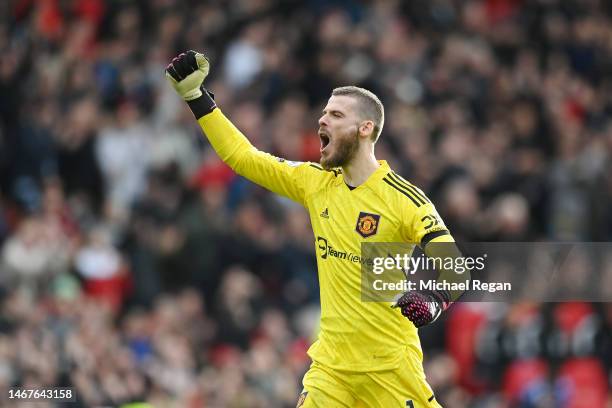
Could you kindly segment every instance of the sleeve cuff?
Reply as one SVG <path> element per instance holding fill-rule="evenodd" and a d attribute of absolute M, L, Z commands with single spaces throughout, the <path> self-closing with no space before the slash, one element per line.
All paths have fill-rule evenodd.
<path fill-rule="evenodd" d="M 217 106 L 214 100 L 214 94 L 203 88 L 202 89 L 202 96 L 193 100 L 187 102 L 188 105 L 197 120 L 212 112 Z"/>
<path fill-rule="evenodd" d="M 421 241 L 421 248 L 424 248 L 427 243 L 436 238 L 441 236 L 448 235 L 449 231 L 445 229 L 443 230 L 431 232 L 423 236 L 422 240 Z"/>

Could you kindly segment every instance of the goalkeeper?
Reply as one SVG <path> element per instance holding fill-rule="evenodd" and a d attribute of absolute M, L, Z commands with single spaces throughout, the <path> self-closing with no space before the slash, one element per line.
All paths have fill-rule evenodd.
<path fill-rule="evenodd" d="M 302 204 L 309 212 L 314 234 L 320 285 L 321 305 L 320 334 L 308 352 L 313 361 L 303 380 L 304 390 L 299 398 L 297 407 L 440 407 L 423 373 L 422 355 L 417 328 L 432 322 L 461 294 L 448 292 L 416 291 L 405 293 L 392 308 L 382 302 L 361 302 L 361 265 L 359 257 L 347 255 L 361 253 L 361 242 L 405 242 L 419 244 L 430 257 L 434 242 L 448 242 L 456 250 L 453 240 L 429 199 L 416 187 L 395 173 L 386 162 L 376 160 L 373 149 L 384 125 L 384 109 L 379 99 L 367 90 L 352 86 L 335 88 L 319 119 L 320 163 L 286 161 L 256 149 L 238 129 L 225 117 L 203 85 L 209 70 L 209 61 L 200 53 L 189 51 L 173 59 L 166 69 L 166 78 L 181 97 L 186 101 L 215 151 L 235 172 L 268 189 Z"/>

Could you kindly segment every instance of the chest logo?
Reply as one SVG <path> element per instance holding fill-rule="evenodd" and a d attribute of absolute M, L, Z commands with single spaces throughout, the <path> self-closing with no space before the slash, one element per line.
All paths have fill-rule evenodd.
<path fill-rule="evenodd" d="M 380 219 L 380 215 L 363 212 L 360 212 L 357 221 L 356 230 L 362 237 L 367 238 L 371 236 L 376 234 L 378 227 Z"/>

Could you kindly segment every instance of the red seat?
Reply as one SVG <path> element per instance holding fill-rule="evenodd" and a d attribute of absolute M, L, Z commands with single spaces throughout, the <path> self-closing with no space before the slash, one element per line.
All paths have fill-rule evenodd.
<path fill-rule="evenodd" d="M 521 360 L 513 362 L 507 369 L 504 376 L 503 385 L 503 392 L 507 400 L 512 401 L 518 400 L 522 393 L 531 385 L 537 382 L 543 382 L 547 380 L 549 368 L 547 363 L 541 359 L 535 359 L 531 360 Z"/>
<path fill-rule="evenodd" d="M 570 360 L 564 363 L 561 368 L 557 380 L 557 384 L 562 390 L 563 394 L 567 394 L 568 398 L 567 404 L 563 406 L 570 408 L 605 408 L 608 390 L 607 378 L 605 370 L 600 361 L 594 358 L 582 358 Z"/>

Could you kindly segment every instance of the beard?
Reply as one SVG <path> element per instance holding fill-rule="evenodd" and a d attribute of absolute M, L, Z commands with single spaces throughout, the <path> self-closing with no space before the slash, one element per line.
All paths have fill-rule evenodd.
<path fill-rule="evenodd" d="M 323 168 L 327 170 L 338 167 L 342 167 L 348 164 L 355 156 L 359 147 L 358 129 L 354 132 L 349 134 L 345 137 L 338 137 L 336 143 L 335 151 L 333 154 L 326 158 L 321 157 L 320 163 Z"/>

